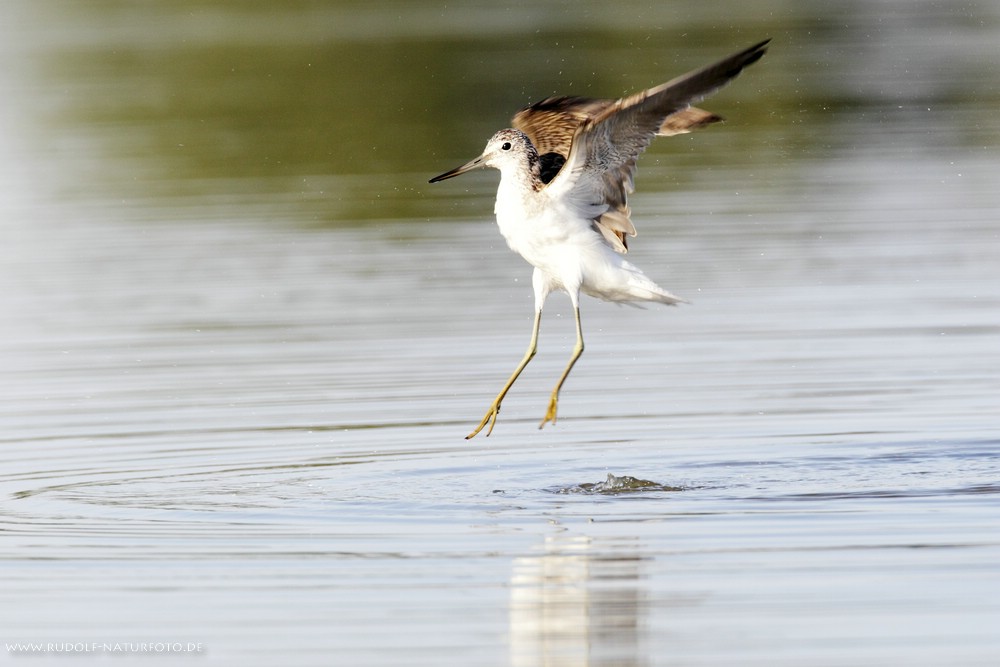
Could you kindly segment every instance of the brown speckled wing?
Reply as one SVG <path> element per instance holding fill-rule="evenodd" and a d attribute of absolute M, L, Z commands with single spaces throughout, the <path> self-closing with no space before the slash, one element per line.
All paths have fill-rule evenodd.
<path fill-rule="evenodd" d="M 545 166 L 542 175 L 543 181 L 550 182 L 556 175 L 569 154 L 574 136 L 581 125 L 622 100 L 600 99 L 564 96 L 547 98 L 520 111 L 513 118 L 513 127 L 527 134 L 539 153 Z M 626 196 L 632 192 L 632 179 L 630 174 L 623 188 L 611 188 L 610 210 L 595 221 L 595 228 L 616 251 L 627 252 L 627 237 L 637 235 L 631 219 Z M 682 134 L 721 120 L 719 116 L 701 109 L 690 107 L 673 113 L 664 120 L 657 134 L 662 137 Z M 619 175 L 609 175 L 610 186 Z"/>
<path fill-rule="evenodd" d="M 562 96 L 564 97 L 551 97 L 536 103 L 518 112 L 512 119 L 513 127 L 527 134 L 540 155 L 552 152 L 560 154 L 565 158 L 569 153 L 574 135 L 579 127 L 586 121 L 616 102 L 612 100 Z"/>
<path fill-rule="evenodd" d="M 562 96 L 547 98 L 520 111 L 513 117 L 512 126 L 528 135 L 543 161 L 542 179 L 546 184 L 555 177 L 569 155 L 574 137 L 581 126 L 604 112 L 609 108 L 621 104 L 623 100 L 600 99 Z M 606 191 L 610 210 L 595 221 L 595 228 L 616 251 L 627 252 L 627 237 L 637 235 L 631 219 L 626 196 L 633 191 L 632 174 L 625 169 L 608 174 Z M 665 117 L 656 135 L 671 136 L 688 132 L 722 120 L 718 115 L 695 107 L 686 107 Z"/>
<path fill-rule="evenodd" d="M 595 221 L 595 227 L 616 251 L 625 252 L 625 235 L 635 235 L 626 198 L 634 189 L 633 181 L 637 159 L 655 136 L 684 133 L 721 119 L 713 114 L 690 106 L 691 102 L 704 98 L 736 77 L 744 68 L 760 59 L 767 49 L 765 41 L 707 66 L 640 93 L 614 101 L 594 100 L 570 106 L 573 110 L 572 118 L 577 122 L 566 164 L 548 185 L 583 202 L 603 201 L 610 209 Z M 570 123 L 565 117 L 547 120 L 547 125 L 558 125 L 564 133 Z M 591 112 L 580 121 L 579 108 Z M 541 134 L 541 125 L 532 129 Z"/>

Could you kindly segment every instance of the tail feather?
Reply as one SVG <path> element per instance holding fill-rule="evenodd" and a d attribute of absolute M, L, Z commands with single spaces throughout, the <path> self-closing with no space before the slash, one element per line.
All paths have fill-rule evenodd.
<path fill-rule="evenodd" d="M 662 288 L 650 279 L 636 267 L 627 262 L 623 262 L 623 267 L 630 271 L 627 281 L 630 295 L 635 300 L 656 302 L 671 305 L 675 305 L 688 302 Z"/>
<path fill-rule="evenodd" d="M 640 298 L 640 300 L 661 303 L 668 305 L 677 305 L 683 303 L 689 303 L 688 301 L 654 285 L 655 289 L 646 289 L 640 288 L 639 292 L 646 292 Z"/>

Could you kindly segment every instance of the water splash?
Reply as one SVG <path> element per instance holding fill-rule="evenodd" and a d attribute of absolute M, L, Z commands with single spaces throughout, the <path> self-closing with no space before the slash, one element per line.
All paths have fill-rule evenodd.
<path fill-rule="evenodd" d="M 607 479 L 601 482 L 593 483 L 586 483 L 555 489 L 556 493 L 572 494 L 618 495 L 641 492 L 671 492 L 684 491 L 684 487 L 666 485 L 651 481 L 637 478 L 629 475 L 617 476 L 609 472 Z"/>

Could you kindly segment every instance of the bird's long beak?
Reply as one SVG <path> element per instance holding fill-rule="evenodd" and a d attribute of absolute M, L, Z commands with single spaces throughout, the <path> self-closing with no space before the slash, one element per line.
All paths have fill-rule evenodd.
<path fill-rule="evenodd" d="M 454 177 L 475 169 L 485 166 L 485 156 L 480 156 L 461 166 L 430 179 L 429 183 L 434 183 Z"/>

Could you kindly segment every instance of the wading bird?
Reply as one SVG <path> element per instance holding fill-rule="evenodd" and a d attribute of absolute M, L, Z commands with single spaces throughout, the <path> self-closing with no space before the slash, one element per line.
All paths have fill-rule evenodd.
<path fill-rule="evenodd" d="M 713 114 L 690 106 L 726 84 L 766 53 L 767 40 L 714 63 L 637 94 L 617 100 L 559 97 L 547 98 L 515 114 L 512 129 L 499 130 L 478 158 L 429 180 L 432 184 L 481 167 L 492 167 L 502 172 L 494 210 L 500 231 L 510 247 L 534 267 L 532 278 L 535 301 L 535 317 L 528 349 L 478 425 L 466 438 L 473 438 L 489 423 L 488 435 L 492 432 L 504 397 L 536 352 L 542 309 L 548 294 L 559 289 L 568 293 L 575 313 L 576 342 L 568 363 L 551 394 L 548 409 L 538 428 L 556 420 L 559 392 L 584 348 L 579 301 L 580 292 L 611 302 L 655 302 L 674 305 L 683 301 L 649 280 L 640 269 L 625 259 L 627 237 L 636 235 L 626 198 L 632 191 L 637 158 L 656 137 L 683 133 L 721 119 Z"/>

